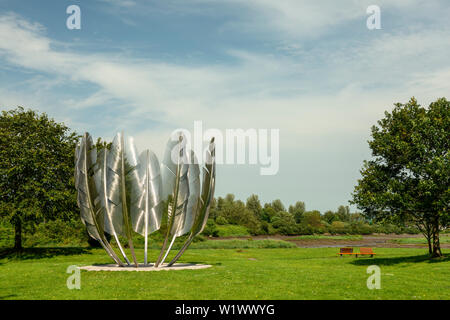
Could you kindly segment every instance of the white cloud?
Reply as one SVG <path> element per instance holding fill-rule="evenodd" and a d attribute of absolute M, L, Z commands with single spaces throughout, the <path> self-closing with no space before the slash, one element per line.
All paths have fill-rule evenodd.
<path fill-rule="evenodd" d="M 131 122 L 137 117 L 156 119 L 176 127 L 192 125 L 194 120 L 202 119 L 209 125 L 221 128 L 234 127 L 281 127 L 292 134 L 314 135 L 348 130 L 361 132 L 367 130 L 368 118 L 373 116 L 373 110 L 382 110 L 400 96 L 396 91 L 400 88 L 405 94 L 421 94 L 421 84 L 445 79 L 447 75 L 440 67 L 434 70 L 428 66 L 424 71 L 421 65 L 431 61 L 437 65 L 444 61 L 450 45 L 440 40 L 450 34 L 447 30 L 434 30 L 411 34 L 388 35 L 376 38 L 366 45 L 342 48 L 334 52 L 307 51 L 300 57 L 265 55 L 236 50 L 227 51 L 239 62 L 234 65 L 208 65 L 192 67 L 152 61 L 139 62 L 129 58 L 117 58 L 96 54 L 80 54 L 53 49 L 53 41 L 44 35 L 45 30 L 41 25 L 31 23 L 15 15 L 0 16 L 0 52 L 10 63 L 26 68 L 57 75 L 60 82 L 82 81 L 94 83 L 100 89 L 81 101 L 67 100 L 68 105 L 77 108 L 87 108 L 113 100 L 124 101 L 127 115 L 121 121 Z M 394 88 L 383 88 L 374 92 L 364 87 L 382 83 L 385 79 L 383 74 L 389 74 L 387 81 L 401 82 Z M 440 96 L 439 91 L 448 87 L 428 85 L 427 96 L 435 95 Z M 337 89 L 327 95 L 320 89 L 320 85 L 338 83 Z M 311 63 L 316 55 L 325 60 L 324 65 L 319 67 L 302 63 L 302 59 Z M 350 115 L 358 120 L 350 127 L 340 125 Z M 411 72 L 411 63 L 417 64 L 416 72 Z M 310 68 L 317 68 L 316 76 L 311 74 Z M 427 50 L 432 47 L 437 47 L 436 53 Z M 284 13 L 289 11 L 287 7 L 282 7 Z M 407 72 L 406 81 L 398 81 L 405 77 Z M 371 107 L 361 108 L 361 104 Z"/>
<path fill-rule="evenodd" d="M 116 56 L 97 53 L 78 53 L 73 45 L 68 52 L 47 36 L 44 27 L 13 14 L 0 15 L 0 60 L 15 68 L 48 75 L 52 80 L 31 78 L 30 86 L 10 89 L 0 89 L 0 103 L 4 106 L 20 105 L 38 107 L 62 118 L 80 129 L 99 130 L 100 124 L 89 116 L 89 111 L 102 106 L 107 119 L 104 131 L 99 132 L 108 140 L 116 130 L 127 128 L 136 138 L 139 148 L 151 147 L 160 155 L 170 131 L 178 127 L 192 128 L 194 120 L 204 120 L 204 128 L 280 128 L 282 154 L 287 150 L 301 150 L 305 153 L 312 150 L 335 150 L 337 136 L 365 141 L 370 128 L 395 101 L 404 102 L 414 95 L 423 105 L 450 92 L 450 68 L 447 58 L 450 52 L 449 35 L 449 28 L 444 26 L 413 30 L 408 29 L 374 35 L 361 42 L 350 39 L 337 46 L 320 43 L 315 47 L 308 49 L 288 42 L 297 55 L 287 55 L 274 50 L 264 54 L 242 49 L 230 48 L 225 51 L 235 62 L 225 64 L 213 63 L 191 66 L 178 63 L 135 59 L 131 56 Z M 312 2 L 300 7 L 295 2 L 251 1 L 247 4 L 234 0 L 241 5 L 258 7 L 263 17 L 270 16 L 267 26 L 288 35 L 299 36 L 303 31 L 295 31 L 303 16 L 309 27 L 325 32 L 335 24 L 344 23 L 362 15 L 358 10 L 329 5 L 322 11 Z M 73 84 L 89 84 L 90 90 L 85 95 L 64 96 L 58 91 Z M 70 118 L 73 113 L 84 114 L 84 120 Z M 155 120 L 160 124 L 146 127 L 141 124 Z M 317 163 L 318 168 L 328 168 L 330 162 Z M 52 106 L 52 98 L 65 107 Z M 328 20 L 337 15 L 337 22 Z M 402 1 L 404 5 L 412 1 Z M 340 144 L 346 146 L 343 139 Z"/>

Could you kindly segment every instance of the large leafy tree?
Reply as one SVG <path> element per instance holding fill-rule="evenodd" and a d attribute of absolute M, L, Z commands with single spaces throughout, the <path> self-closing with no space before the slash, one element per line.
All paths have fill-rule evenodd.
<path fill-rule="evenodd" d="M 356 204 L 364 213 L 368 217 L 377 221 L 389 220 L 398 222 L 413 221 L 428 239 L 430 254 L 435 257 L 442 255 L 440 247 L 439 236 L 440 231 L 449 226 L 450 180 L 449 146 L 450 138 L 450 102 L 442 98 L 433 103 L 427 108 L 421 107 L 413 97 L 407 104 L 397 104 L 391 113 L 385 111 L 385 117 L 378 122 L 378 126 L 372 126 L 372 138 L 369 142 L 373 157 L 371 161 L 365 161 L 361 172 L 362 176 L 354 190 L 352 203 Z"/>
<path fill-rule="evenodd" d="M 46 115 L 19 107 L 9 111 L 2 111 L 0 118 L 0 214 L 2 218 L 7 218 L 15 227 L 15 249 L 22 249 L 22 232 L 25 225 L 58 218 L 68 219 L 77 214 L 75 190 L 73 184 L 74 149 L 77 138 L 76 134 L 72 132 L 64 124 L 55 122 Z"/>

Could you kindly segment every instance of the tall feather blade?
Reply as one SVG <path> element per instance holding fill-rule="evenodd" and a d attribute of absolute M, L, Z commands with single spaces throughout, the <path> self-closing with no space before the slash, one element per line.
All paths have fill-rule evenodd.
<path fill-rule="evenodd" d="M 166 234 L 160 254 L 155 264 L 155 268 L 160 264 L 167 242 L 169 235 L 175 236 L 182 224 L 180 222 L 184 220 L 184 216 L 187 208 L 187 201 L 189 194 L 189 188 L 187 174 L 187 170 L 188 166 L 183 164 L 183 159 L 185 156 L 185 138 L 181 133 L 177 140 L 172 138 L 167 142 L 164 158 L 161 164 L 161 172 L 163 184 L 163 199 L 169 199 L 169 195 L 173 195 L 168 204 L 168 224 Z"/>
<path fill-rule="evenodd" d="M 161 173 L 163 185 L 163 199 L 167 200 L 171 194 L 172 198 L 168 206 L 168 219 L 170 226 L 170 235 L 175 235 L 182 227 L 187 207 L 187 203 L 189 195 L 188 168 L 185 157 L 185 139 L 183 135 L 180 135 L 178 140 L 169 139 L 166 148 L 163 161 L 161 164 Z"/>
<path fill-rule="evenodd" d="M 88 233 L 101 244 L 114 261 L 120 265 L 122 265 L 122 263 L 110 246 L 104 235 L 104 209 L 101 204 L 101 200 L 95 180 L 95 172 L 98 168 L 97 163 L 97 152 L 93 143 L 92 138 L 88 133 L 85 133 L 77 151 L 76 171 L 77 189 L 77 200 L 80 207 L 80 213 L 82 221 L 85 223 Z"/>
<path fill-rule="evenodd" d="M 127 171 L 131 172 L 136 165 L 132 156 L 127 157 L 125 153 L 125 146 L 123 134 L 118 133 L 113 140 L 107 159 L 108 174 L 108 191 L 107 189 L 108 198 L 111 202 L 110 211 L 112 222 L 116 231 L 126 236 L 136 268 L 138 265 L 135 254 L 132 238 L 132 226 L 129 211 L 129 197 L 127 194 L 126 182 L 127 178 Z M 130 149 L 135 147 L 133 144 Z"/>
<path fill-rule="evenodd" d="M 163 204 L 162 199 L 162 181 L 159 162 L 155 154 L 149 150 L 144 150 L 139 156 L 137 168 L 137 176 L 133 176 L 131 180 L 132 188 L 130 206 L 130 210 L 134 231 L 144 236 L 153 232 L 159 229 L 161 224 Z"/>
<path fill-rule="evenodd" d="M 130 264 L 119 238 L 119 233 L 115 229 L 112 216 L 111 209 L 110 209 L 112 204 L 108 197 L 108 168 L 107 164 L 108 154 L 108 148 L 104 148 L 99 151 L 97 157 L 98 169 L 96 172 L 95 179 L 98 186 L 100 198 L 101 198 L 101 204 L 105 211 L 104 219 L 105 223 L 105 232 L 113 236 L 118 246 L 121 253 L 128 265 Z"/>
<path fill-rule="evenodd" d="M 215 150 L 214 137 L 210 143 L 209 147 L 206 154 L 205 164 L 203 168 L 203 180 L 202 193 L 200 199 L 200 209 L 195 221 L 193 225 L 192 231 L 193 237 L 201 233 L 206 225 L 209 215 L 210 208 L 212 200 L 214 196 L 215 186 Z"/>
<path fill-rule="evenodd" d="M 182 230 L 186 215 L 189 195 L 188 167 L 188 165 L 183 164 L 181 167 L 181 171 L 179 185 L 177 201 L 170 204 L 170 214 L 173 215 L 173 224 L 171 229 L 170 234 L 174 236 L 178 236 L 179 232 Z"/>
<path fill-rule="evenodd" d="M 77 164 L 79 160 L 80 147 L 80 143 L 79 141 L 76 145 L 75 152 L 74 163 L 75 167 L 74 174 L 74 181 L 75 189 L 78 189 L 78 168 Z"/>
<path fill-rule="evenodd" d="M 206 154 L 205 164 L 203 168 L 203 178 L 202 191 L 197 208 L 191 232 L 188 238 L 181 249 L 168 265 L 169 266 L 173 265 L 181 256 L 188 247 L 194 238 L 196 236 L 202 232 L 208 220 L 211 203 L 214 196 L 215 186 L 215 177 L 216 173 L 215 160 L 215 149 L 214 138 L 212 138 Z"/>
<path fill-rule="evenodd" d="M 194 151 L 191 150 L 190 155 L 188 159 L 188 175 L 189 195 L 187 205 L 186 213 L 184 219 L 182 228 L 179 229 L 176 235 L 178 237 L 183 235 L 189 232 L 193 226 L 199 202 L 200 190 L 200 171 L 197 159 L 195 155 Z"/>
<path fill-rule="evenodd" d="M 137 160 L 137 164 L 135 168 L 129 176 L 130 192 L 130 211 L 133 229 L 136 232 L 144 236 L 144 264 L 147 265 L 148 251 L 148 235 L 160 228 L 161 223 L 163 206 L 162 195 L 162 182 L 159 162 L 155 154 L 149 150 L 145 150 L 139 156 Z"/>
<path fill-rule="evenodd" d="M 114 139 L 111 146 L 111 149 L 107 152 L 104 171 L 106 187 L 106 196 L 109 207 L 108 213 L 111 223 L 107 225 L 106 231 L 111 234 L 115 232 L 120 235 L 125 236 L 127 235 L 123 227 L 124 221 L 122 210 L 121 183 L 121 152 L 120 135 L 118 134 Z"/>
<path fill-rule="evenodd" d="M 76 182 L 77 190 L 77 202 L 80 208 L 80 215 L 81 219 L 85 225 L 95 226 L 94 216 L 96 215 L 92 213 L 92 202 L 90 198 L 90 193 L 92 185 L 89 180 L 89 174 L 88 170 L 92 165 L 90 159 L 89 153 L 88 146 L 90 136 L 87 134 L 84 135 L 80 142 L 78 153 L 78 157 L 76 165 L 76 173 L 75 175 L 77 183 Z M 96 240 L 101 239 L 97 231 L 88 229 L 89 234 Z"/>

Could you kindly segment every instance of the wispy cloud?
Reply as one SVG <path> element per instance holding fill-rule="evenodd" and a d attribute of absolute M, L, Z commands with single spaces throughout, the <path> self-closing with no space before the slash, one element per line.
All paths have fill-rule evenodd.
<path fill-rule="evenodd" d="M 448 62 L 450 28 L 442 24 L 419 28 L 384 29 L 378 33 L 366 33 L 362 38 L 346 33 L 347 37 L 307 43 L 308 39 L 321 37 L 328 33 L 335 33 L 337 27 L 360 20 L 364 29 L 365 9 L 359 1 L 351 1 L 346 5 L 336 5 L 334 1 L 320 7 L 313 1 L 217 1 L 196 0 L 195 4 L 205 4 L 202 8 L 182 10 L 188 6 L 185 2 L 171 1 L 168 5 L 176 7 L 179 13 L 208 15 L 208 8 L 219 5 L 228 8 L 233 18 L 223 20 L 218 29 L 234 30 L 240 34 L 267 34 L 268 46 L 264 50 L 229 45 L 218 48 L 227 61 L 210 59 L 193 64 L 183 63 L 183 59 L 141 59 L 128 50 L 126 54 L 99 53 L 93 46 L 89 51 L 78 49 L 77 45 L 64 45 L 49 36 L 45 26 L 13 13 L 0 15 L 0 59 L 4 68 L 25 74 L 26 82 L 10 83 L 0 88 L 0 105 L 5 106 L 25 105 L 51 112 L 79 130 L 89 129 L 109 139 L 117 129 L 127 128 L 137 139 L 140 148 L 151 146 L 160 154 L 168 133 L 176 127 L 192 128 L 194 120 L 204 120 L 204 127 L 229 128 L 280 128 L 282 170 L 276 184 L 297 187 L 297 183 L 309 174 L 298 168 L 313 163 L 317 171 L 328 172 L 334 169 L 338 177 L 333 189 L 342 197 L 352 191 L 339 185 L 339 179 L 345 179 L 347 187 L 353 184 L 361 159 L 369 154 L 365 144 L 370 126 L 396 101 L 405 101 L 414 95 L 425 104 L 450 92 L 450 66 Z M 325 157 L 340 157 L 337 148 L 351 152 L 356 167 L 344 172 Z M 330 184 L 329 177 L 317 176 L 317 181 L 307 180 L 298 186 L 307 195 L 311 193 L 305 185 Z M 141 10 L 144 3 L 107 1 L 110 6 L 125 6 L 131 10 Z M 421 1 L 411 0 L 391 4 L 386 1 L 379 2 L 396 11 Z M 223 190 L 233 186 L 232 177 L 223 177 Z M 319 197 L 311 196 L 312 206 L 320 208 Z M 348 141 L 360 141 L 353 149 L 348 150 Z M 242 192 L 256 192 L 249 183 Z M 287 200 L 299 199 L 292 192 Z M 4 71 L 11 76 L 15 73 Z"/>

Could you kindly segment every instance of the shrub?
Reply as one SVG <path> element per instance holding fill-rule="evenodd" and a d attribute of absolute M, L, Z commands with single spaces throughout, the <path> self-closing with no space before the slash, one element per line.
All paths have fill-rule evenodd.
<path fill-rule="evenodd" d="M 222 216 L 218 216 L 216 220 L 215 219 L 216 224 L 221 225 L 225 225 L 229 223 L 227 219 L 226 218 Z"/>
<path fill-rule="evenodd" d="M 216 225 L 212 219 L 208 219 L 207 223 L 202 233 L 203 235 L 207 236 L 218 237 L 218 231 Z"/>
<path fill-rule="evenodd" d="M 308 225 L 313 228 L 318 228 L 323 227 L 323 225 L 321 219 L 322 218 L 320 212 L 316 210 L 314 211 L 308 211 L 303 214 L 301 223 L 307 225 Z"/>
<path fill-rule="evenodd" d="M 217 232 L 217 236 L 222 237 L 242 236 L 246 236 L 250 235 L 250 234 L 246 227 L 237 225 L 218 225 L 220 226 L 216 226 Z"/>
<path fill-rule="evenodd" d="M 332 234 L 341 234 L 346 233 L 346 225 L 344 222 L 340 221 L 333 221 L 330 226 L 329 228 L 329 232 Z"/>
<path fill-rule="evenodd" d="M 295 222 L 294 218 L 290 213 L 286 212 L 280 211 L 273 217 L 272 222 L 272 226 L 281 234 L 289 235 L 294 234 L 296 233 L 295 226 Z"/>
<path fill-rule="evenodd" d="M 86 245 L 89 237 L 88 236 L 85 227 L 79 219 L 75 219 L 70 221 L 54 220 L 39 224 L 32 230 L 27 230 L 24 241 L 24 245 L 28 247 L 39 246 L 49 246 L 60 245 L 67 246 L 74 245 L 72 246 Z"/>

